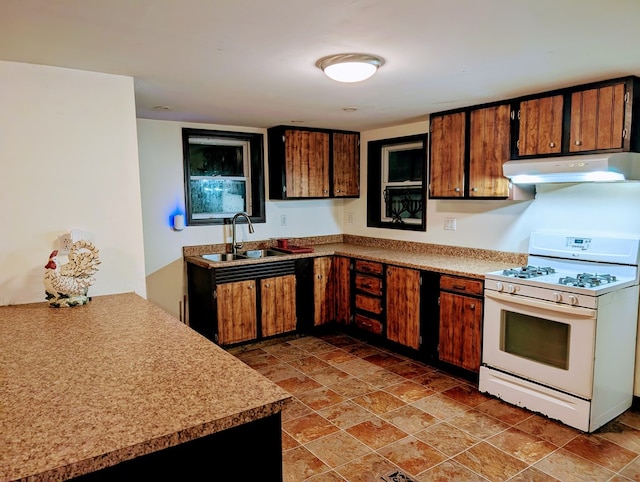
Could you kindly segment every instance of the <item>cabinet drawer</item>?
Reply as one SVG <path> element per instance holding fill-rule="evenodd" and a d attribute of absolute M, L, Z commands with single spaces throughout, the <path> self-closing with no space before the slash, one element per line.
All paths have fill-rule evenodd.
<path fill-rule="evenodd" d="M 383 265 L 380 263 L 368 261 L 360 260 L 355 260 L 355 271 L 358 272 L 374 274 L 381 275 L 383 271 Z"/>
<path fill-rule="evenodd" d="M 356 289 L 375 295 L 382 295 L 382 279 L 374 277 L 361 274 L 356 274 L 355 279 L 355 285 Z"/>
<path fill-rule="evenodd" d="M 483 281 L 474 279 L 464 278 L 449 276 L 441 276 L 440 281 L 440 289 L 474 295 L 483 295 Z"/>
<path fill-rule="evenodd" d="M 361 309 L 372 313 L 379 314 L 382 312 L 382 303 L 380 298 L 373 297 L 361 294 L 356 294 L 355 303 L 356 309 Z"/>
<path fill-rule="evenodd" d="M 356 313 L 354 320 L 355 324 L 360 328 L 371 332 L 380 335 L 383 331 L 383 326 L 381 322 L 377 320 L 372 319 Z"/>

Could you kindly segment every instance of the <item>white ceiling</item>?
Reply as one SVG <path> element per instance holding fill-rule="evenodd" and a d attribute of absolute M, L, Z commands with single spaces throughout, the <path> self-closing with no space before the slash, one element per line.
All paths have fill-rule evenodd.
<path fill-rule="evenodd" d="M 640 73 L 640 0 L 0 0 L 0 60 L 34 63 L 131 76 L 135 79 L 137 117 L 242 126 L 263 127 L 300 122 L 302 126 L 363 130 L 418 121 L 430 113 L 587 82 Z M 381 55 L 387 62 L 374 77 L 362 83 L 342 84 L 327 79 L 314 63 L 327 54 L 359 52 Z M 169 106 L 172 110 L 156 110 L 153 106 Z M 356 112 L 344 111 L 355 106 Z"/>

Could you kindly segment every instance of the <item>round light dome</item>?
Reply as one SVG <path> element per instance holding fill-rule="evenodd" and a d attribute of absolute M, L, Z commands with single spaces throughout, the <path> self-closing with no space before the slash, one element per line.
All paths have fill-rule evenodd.
<path fill-rule="evenodd" d="M 336 81 L 350 83 L 362 81 L 371 77 L 384 62 L 382 58 L 376 56 L 365 54 L 339 54 L 321 58 L 316 64 L 328 77 Z"/>

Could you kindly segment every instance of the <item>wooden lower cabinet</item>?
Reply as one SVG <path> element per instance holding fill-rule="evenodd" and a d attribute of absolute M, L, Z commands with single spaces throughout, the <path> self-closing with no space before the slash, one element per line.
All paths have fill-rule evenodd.
<path fill-rule="evenodd" d="M 439 299 L 440 309 L 438 359 L 442 361 L 473 372 L 479 372 L 481 360 L 483 302 L 481 297 L 482 291 L 482 282 L 478 280 L 469 280 L 462 278 L 442 276 L 440 286 L 441 290 Z"/>
<path fill-rule="evenodd" d="M 420 326 L 421 316 L 420 312 L 421 300 L 421 276 L 418 270 L 389 266 L 386 270 L 386 335 L 388 340 L 392 341 L 417 350 L 420 346 Z"/>
<path fill-rule="evenodd" d="M 289 275 L 276 277 L 267 278 L 260 280 L 261 297 L 260 296 L 261 314 L 261 328 L 263 337 L 267 337 L 283 333 L 291 332 L 296 330 L 297 323 L 296 310 L 296 280 L 295 275 Z"/>
<path fill-rule="evenodd" d="M 243 281 L 221 284 L 216 287 L 217 306 L 218 344 L 223 345 L 237 343 L 257 339 L 256 280 Z"/>
<path fill-rule="evenodd" d="M 334 322 L 344 325 L 350 324 L 351 312 L 351 291 L 350 287 L 351 273 L 351 260 L 345 257 L 337 256 L 328 256 L 313 259 L 313 301 L 314 305 L 313 316 L 313 326 L 319 326 Z"/>

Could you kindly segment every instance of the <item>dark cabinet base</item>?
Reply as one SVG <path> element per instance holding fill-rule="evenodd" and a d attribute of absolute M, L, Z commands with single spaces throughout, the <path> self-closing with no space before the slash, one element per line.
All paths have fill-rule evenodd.
<path fill-rule="evenodd" d="M 123 480 L 156 480 L 275 481 L 282 481 L 281 413 L 254 421 L 137 458 L 88 474 L 76 478 L 71 480 L 85 482 Z"/>

